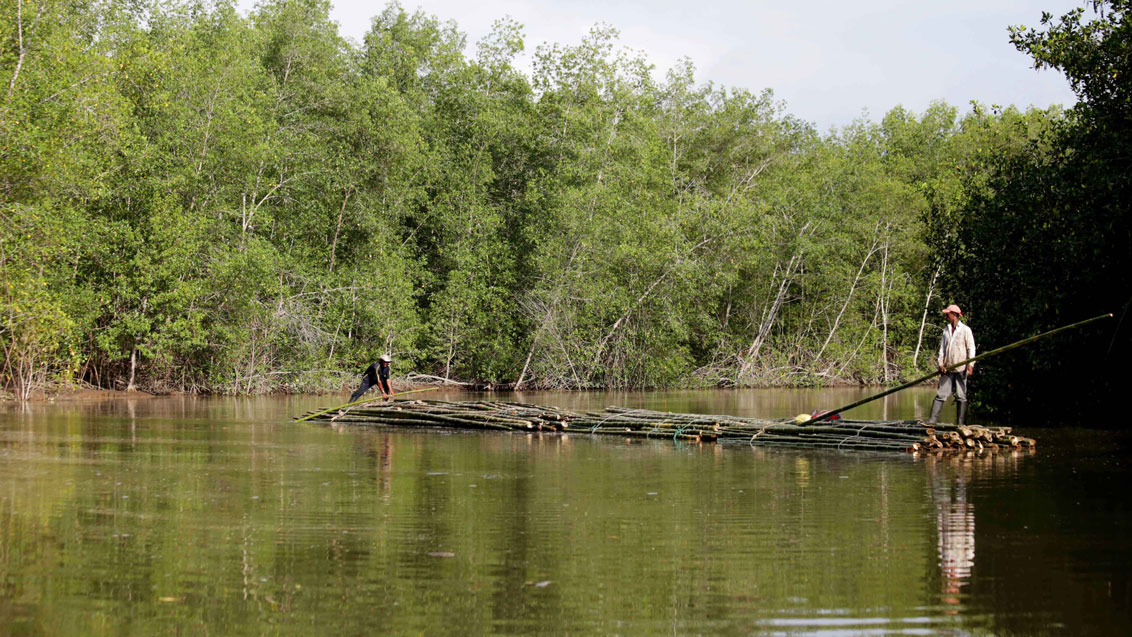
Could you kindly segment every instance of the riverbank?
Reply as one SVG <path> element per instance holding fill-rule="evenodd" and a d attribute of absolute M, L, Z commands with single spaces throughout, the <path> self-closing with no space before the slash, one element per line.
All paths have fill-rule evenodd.
<path fill-rule="evenodd" d="M 28 397 L 28 402 L 87 401 L 99 401 L 127 399 L 151 398 L 162 395 L 138 390 L 128 391 L 89 387 L 79 386 L 57 386 L 34 391 Z M 0 396 L 0 402 L 20 402 L 9 392 L 3 392 Z"/>
<path fill-rule="evenodd" d="M 711 387 L 699 385 L 680 387 L 621 388 L 615 389 L 600 387 L 577 389 L 544 388 L 533 385 L 517 391 L 512 383 L 500 384 L 472 381 L 457 381 L 429 375 L 411 375 L 391 378 L 391 382 L 395 392 L 434 387 L 449 391 L 482 393 L 551 392 L 558 393 L 699 391 L 788 390 L 852 389 L 881 391 L 897 384 L 859 384 L 841 382 L 818 386 L 810 384 L 784 385 L 762 385 Z M 39 403 L 62 401 L 97 401 L 148 398 L 167 396 L 274 396 L 349 395 L 355 387 L 354 382 L 333 386 L 290 388 L 285 386 L 262 392 L 236 393 L 217 391 L 154 390 L 150 391 L 137 390 L 129 391 L 101 388 L 88 385 L 55 384 L 32 392 L 27 402 Z M 0 402 L 19 402 L 10 392 L 2 392 Z M 930 380 L 923 385 L 933 384 Z"/>

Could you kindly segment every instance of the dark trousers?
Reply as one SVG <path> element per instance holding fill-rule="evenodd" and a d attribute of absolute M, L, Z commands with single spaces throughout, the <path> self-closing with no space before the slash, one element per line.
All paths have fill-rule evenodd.
<path fill-rule="evenodd" d="M 957 425 L 964 425 L 967 403 L 966 388 L 967 382 L 966 371 L 961 372 L 951 372 L 945 373 L 940 376 L 937 394 L 933 402 L 928 423 L 933 424 L 937 422 L 944 404 L 948 397 L 954 394 L 957 408 Z"/>
<path fill-rule="evenodd" d="M 384 390 L 387 394 L 392 393 L 387 380 L 379 380 L 375 375 L 365 374 L 359 387 L 351 396 L 349 402 L 355 402 L 371 387 L 376 386 Z"/>
<path fill-rule="evenodd" d="M 937 393 L 937 400 L 943 402 L 954 393 L 957 402 L 967 402 L 966 392 L 967 378 L 965 371 L 961 372 L 951 372 L 940 375 Z"/>

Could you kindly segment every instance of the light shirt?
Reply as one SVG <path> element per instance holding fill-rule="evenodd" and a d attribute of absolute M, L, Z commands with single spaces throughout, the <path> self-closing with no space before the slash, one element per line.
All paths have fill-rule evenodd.
<path fill-rule="evenodd" d="M 953 329 L 950 323 L 943 328 L 940 347 L 937 357 L 937 364 L 947 367 L 959 362 L 975 357 L 976 353 L 975 341 L 971 329 L 960 320 Z M 964 365 L 949 371 L 956 372 L 965 372 L 968 366 Z"/>

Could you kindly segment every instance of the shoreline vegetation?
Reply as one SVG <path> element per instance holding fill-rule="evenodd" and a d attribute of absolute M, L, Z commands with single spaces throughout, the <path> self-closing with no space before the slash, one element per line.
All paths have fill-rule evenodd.
<path fill-rule="evenodd" d="M 230 2 L 76 3 L 59 0 L 16 0 L 0 11 L 0 384 L 17 401 L 56 387 L 243 395 L 316 392 L 348 385 L 382 352 L 428 379 L 468 379 L 477 386 L 562 389 L 891 385 L 931 371 L 943 304 L 959 303 L 984 349 L 1105 311 L 1132 298 L 1128 209 L 1127 2 L 1090 2 L 1092 9 L 1003 33 L 1038 66 L 1065 71 L 1081 101 L 1070 110 L 933 104 L 920 114 L 897 106 L 882 117 L 823 132 L 793 116 L 773 94 L 697 83 L 691 60 L 658 77 L 648 59 L 618 46 L 616 30 L 598 25 L 578 43 L 539 45 L 529 74 L 517 69 L 523 28 L 506 18 L 470 48 L 454 23 L 391 3 L 375 16 L 362 42 L 343 40 L 324 0 L 264 0 L 245 18 Z M 1096 329 L 979 368 L 982 408 L 1005 410 L 1057 408 L 1079 417 L 1120 393 L 1128 372 L 1111 373 L 1128 355 L 1129 331 Z"/>

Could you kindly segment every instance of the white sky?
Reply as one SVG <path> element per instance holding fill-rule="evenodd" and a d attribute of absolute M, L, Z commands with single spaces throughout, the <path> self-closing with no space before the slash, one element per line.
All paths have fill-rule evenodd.
<path fill-rule="evenodd" d="M 577 44 L 595 23 L 604 22 L 620 30 L 622 46 L 642 51 L 657 68 L 658 80 L 677 59 L 689 57 L 695 65 L 697 81 L 753 90 L 772 89 L 789 113 L 816 124 L 820 130 L 844 125 L 863 115 L 876 121 L 897 104 L 921 113 L 933 99 L 942 99 L 965 110 L 972 99 L 987 104 L 1045 107 L 1057 103 L 1069 106 L 1076 100 L 1060 72 L 1032 70 L 1031 59 L 1008 43 L 1008 25 L 1038 26 L 1043 9 L 1057 16 L 1084 4 L 1082 0 L 785 0 L 555 0 L 401 0 L 406 10 L 420 9 L 445 21 L 453 20 L 467 36 L 469 56 L 497 18 L 508 16 L 523 25 L 526 48 L 519 66 L 529 72 L 530 56 L 541 42 Z M 385 1 L 331 0 L 341 34 L 360 42 L 373 17 L 385 7 Z M 239 0 L 239 6 L 246 11 L 256 0 Z"/>

